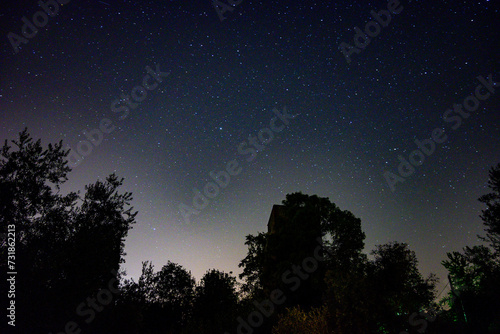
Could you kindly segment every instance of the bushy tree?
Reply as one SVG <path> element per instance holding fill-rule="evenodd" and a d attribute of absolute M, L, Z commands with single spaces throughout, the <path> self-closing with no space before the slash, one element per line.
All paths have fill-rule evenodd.
<path fill-rule="evenodd" d="M 195 287 L 195 281 L 190 272 L 181 266 L 169 261 L 159 272 L 154 273 L 154 266 L 147 261 L 142 263 L 142 272 L 137 282 L 133 280 L 125 280 L 122 288 L 123 292 L 119 304 L 133 313 L 138 314 L 140 333 L 178 333 L 191 322 Z"/>
<path fill-rule="evenodd" d="M 265 249 L 267 242 L 267 233 L 260 232 L 256 235 L 247 235 L 246 238 L 245 244 L 248 248 L 247 256 L 240 262 L 238 266 L 243 268 L 242 272 L 238 277 L 245 280 L 241 290 L 245 297 L 251 299 L 258 299 L 263 297 L 262 274 L 265 263 Z"/>
<path fill-rule="evenodd" d="M 195 286 L 195 281 L 191 273 L 181 266 L 172 262 L 168 261 L 156 275 L 155 280 L 155 303 L 160 306 L 163 310 L 165 320 L 177 325 L 173 326 L 178 332 L 183 327 L 187 325 L 191 316 L 194 298 Z"/>
<path fill-rule="evenodd" d="M 287 309 L 286 313 L 280 316 L 278 323 L 273 328 L 273 334 L 327 334 L 331 333 L 328 329 L 328 311 L 325 306 L 318 308 L 313 308 L 307 312 L 301 309 L 299 305 L 290 309 Z"/>
<path fill-rule="evenodd" d="M 420 312 L 432 308 L 435 295 L 435 288 L 437 281 L 436 275 L 431 274 L 425 280 L 418 269 L 418 261 L 415 252 L 410 250 L 407 244 L 403 243 L 394 242 L 378 246 L 372 253 L 375 257 L 373 262 L 374 266 L 372 287 L 377 290 L 377 298 L 379 302 L 379 312 L 376 312 L 379 324 L 394 331 L 407 327 L 408 317 L 415 312 Z"/>
<path fill-rule="evenodd" d="M 236 320 L 238 315 L 239 307 L 239 302 L 236 278 L 226 273 L 213 269 L 206 272 L 202 278 L 200 283 L 196 288 L 196 295 L 194 305 L 193 318 L 194 332 L 199 333 L 224 333 L 225 331 L 232 332 L 235 330 L 237 324 Z"/>
<path fill-rule="evenodd" d="M 488 186 L 492 192 L 480 197 L 479 201 L 485 204 L 486 208 L 482 212 L 481 216 L 485 229 L 486 237 L 479 237 L 490 245 L 478 245 L 471 247 L 466 247 L 460 252 L 453 252 L 447 253 L 447 259 L 441 263 L 448 271 L 453 289 L 445 299 L 451 307 L 447 315 L 450 319 L 460 322 L 471 332 L 500 332 L 500 286 L 497 282 L 500 282 L 500 163 L 490 169 L 489 174 Z"/>
<path fill-rule="evenodd" d="M 490 243 L 490 245 L 496 252 L 497 257 L 500 257 L 500 163 L 490 169 L 489 174 L 488 186 L 491 190 L 491 192 L 480 197 L 478 200 L 486 205 L 486 209 L 482 210 L 481 218 L 485 227 L 486 237 L 482 238 L 484 240 Z"/>
<path fill-rule="evenodd" d="M 134 221 L 135 214 L 129 206 L 132 198 L 130 193 L 121 194 L 117 191 L 123 182 L 113 174 L 104 180 L 87 187 L 83 199 L 78 193 L 72 192 L 62 196 L 60 189 L 70 171 L 66 158 L 69 152 L 64 150 L 61 142 L 44 149 L 40 140 L 34 142 L 26 128 L 13 143 L 15 150 L 6 141 L 1 150 L 0 167 L 0 232 L 5 233 L 9 224 L 15 226 L 16 236 L 16 269 L 18 273 L 16 282 L 17 328 L 22 332 L 36 333 L 63 330 L 67 322 L 78 317 L 75 313 L 78 305 L 118 278 L 119 265 L 123 260 L 123 242 Z M 1 242 L 0 255 L 7 258 L 6 238 Z M 5 261 L 0 261 L 0 270 L 7 273 Z M 2 296 L 6 295 L 2 284 Z M 91 323 L 96 328 L 98 321 Z"/>
<path fill-rule="evenodd" d="M 447 253 L 448 259 L 442 262 L 443 266 L 448 270 L 450 279 L 454 287 L 450 292 L 447 300 L 451 308 L 450 311 L 451 319 L 460 322 L 468 327 L 472 330 L 482 331 L 486 332 L 490 326 L 500 328 L 500 288 L 498 282 L 500 282 L 500 266 L 496 257 L 491 249 L 485 246 L 475 246 L 471 247 L 465 247 L 462 252 L 455 252 Z"/>
<path fill-rule="evenodd" d="M 360 333 L 370 333 L 376 326 L 378 319 L 376 313 L 380 307 L 377 292 L 374 288 L 373 279 L 373 275 L 374 265 L 368 261 L 366 257 L 359 260 L 356 265 L 351 264 L 348 270 L 340 270 L 330 269 L 326 272 L 325 279 L 326 284 L 325 295 L 325 302 L 328 307 L 330 327 L 338 334 L 345 333 L 355 334 Z"/>
<path fill-rule="evenodd" d="M 299 305 L 306 311 L 311 307 L 318 307 L 322 305 L 326 289 L 325 282 L 326 272 L 331 273 L 329 277 L 332 288 L 341 288 L 338 273 L 345 272 L 360 265 L 367 258 L 362 253 L 365 236 L 361 229 L 361 221 L 348 211 L 342 211 L 327 198 L 322 198 L 315 195 L 310 196 L 299 192 L 287 195 L 275 216 L 272 231 L 247 236 L 248 255 L 241 261 L 240 266 L 244 268 L 240 278 L 245 279 L 245 291 L 251 292 L 250 297 L 259 300 L 268 298 L 271 291 L 277 288 L 287 293 L 285 306 L 292 308 Z M 311 273 L 305 273 L 303 269 L 297 269 L 297 266 L 302 266 L 305 259 L 312 257 L 319 246 L 324 261 L 317 261 L 318 266 Z M 297 274 L 296 269 L 303 272 Z M 294 282 L 292 290 L 290 282 Z"/>
<path fill-rule="evenodd" d="M 418 269 L 416 254 L 403 243 L 394 242 L 378 246 L 372 253 L 375 257 L 371 261 L 362 256 L 348 266 L 349 270 L 341 271 L 328 270 L 326 277 L 327 287 L 326 294 L 330 317 L 330 325 L 335 333 L 347 333 L 354 334 L 388 332 L 398 333 L 408 325 L 409 316 L 414 313 L 418 313 L 433 306 L 434 291 L 437 280 L 432 274 L 424 280 Z"/>

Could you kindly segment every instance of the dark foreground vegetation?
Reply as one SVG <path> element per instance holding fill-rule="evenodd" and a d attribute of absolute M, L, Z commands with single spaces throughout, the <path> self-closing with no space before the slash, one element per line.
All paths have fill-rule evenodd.
<path fill-rule="evenodd" d="M 500 164 L 490 170 L 488 186 L 492 192 L 478 198 L 485 206 L 481 216 L 484 226 L 483 244 L 467 247 L 460 252 L 448 253 L 448 258 L 442 262 L 449 273 L 451 292 L 437 300 L 436 276 L 422 277 L 415 253 L 404 243 L 395 242 L 377 246 L 370 259 L 364 252 L 364 237 L 360 220 L 350 212 L 342 210 L 325 198 L 297 193 L 289 194 L 281 205 L 273 207 L 267 231 L 247 236 L 248 254 L 240 263 L 242 284 L 231 275 L 212 268 L 197 283 L 189 271 L 177 264 L 169 262 L 157 271 L 150 262 L 143 262 L 142 276 L 136 281 L 126 279 L 120 269 L 124 255 L 124 240 L 135 221 L 136 212 L 131 208 L 132 194 L 118 191 L 123 182 L 115 174 L 86 187 L 84 193 L 61 194 L 60 189 L 70 171 L 66 161 L 67 152 L 60 143 L 43 148 L 40 141 L 33 141 L 25 129 L 17 140 L 3 146 L 0 159 L 1 294 L 3 311 L 10 307 L 9 254 L 15 248 L 15 314 L 15 318 L 3 317 L 0 333 L 232 333 L 317 334 L 338 333 L 500 333 Z M 15 246 L 8 234 L 15 229 Z"/>

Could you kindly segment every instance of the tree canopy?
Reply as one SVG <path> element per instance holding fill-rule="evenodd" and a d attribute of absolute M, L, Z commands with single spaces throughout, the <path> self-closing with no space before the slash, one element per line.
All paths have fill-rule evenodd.
<path fill-rule="evenodd" d="M 500 332 L 500 211 L 500 163 L 490 169 L 487 185 L 491 192 L 480 197 L 479 201 L 486 205 L 480 216 L 483 221 L 485 236 L 478 237 L 490 245 L 465 246 L 461 252 L 456 251 L 447 253 L 447 259 L 441 262 L 448 271 L 448 275 L 452 289 L 449 294 L 443 301 L 449 305 L 450 309 L 447 316 L 454 321 L 462 324 L 471 331 L 484 332 Z"/>
<path fill-rule="evenodd" d="M 1 150 L 0 169 L 0 224 L 3 234 L 9 225 L 15 225 L 16 247 L 17 291 L 18 327 L 22 332 L 31 333 L 61 329 L 75 315 L 75 307 L 88 297 L 93 295 L 112 280 L 119 278 L 118 270 L 124 255 L 124 240 L 136 217 L 130 206 L 131 194 L 117 192 L 123 180 L 112 174 L 103 181 L 87 186 L 83 198 L 79 193 L 73 192 L 63 195 L 60 190 L 70 171 L 66 158 L 69 152 L 62 149 L 62 142 L 43 148 L 40 140 L 33 141 L 26 128 L 13 143 L 15 150 L 6 141 Z M 2 240 L 1 257 L 7 258 L 6 240 Z M 7 272 L 6 262 L 0 261 L 3 272 Z"/>
<path fill-rule="evenodd" d="M 444 300 L 449 308 L 435 305 L 437 279 L 432 273 L 426 278 L 419 272 L 417 255 L 407 244 L 397 241 L 375 246 L 368 258 L 361 220 L 348 210 L 342 210 L 327 198 L 297 193 L 287 194 L 281 205 L 273 206 L 267 231 L 246 236 L 247 255 L 239 262 L 241 283 L 231 274 L 215 269 L 208 270 L 198 282 L 184 266 L 168 261 L 157 272 L 150 261 L 143 262 L 141 274 L 137 281 L 124 278 L 119 266 L 124 263 L 124 241 L 135 220 L 131 193 L 119 191 L 124 181 L 114 174 L 85 187 L 84 192 L 62 193 L 61 189 L 71 171 L 61 142 L 43 148 L 40 140 L 34 141 L 25 129 L 11 145 L 6 141 L 0 152 L 0 230 L 2 234 L 0 256 L 7 258 L 9 250 L 6 232 L 15 225 L 17 282 L 16 287 L 17 331 L 24 333 L 59 333 L 67 331 L 95 333 L 208 333 L 319 333 L 351 334 L 378 333 L 500 333 L 500 164 L 490 170 L 488 186 L 491 192 L 478 198 L 485 206 L 481 213 L 485 235 L 480 237 L 484 244 L 464 247 L 462 251 L 449 252 L 442 264 L 448 270 L 451 290 Z M 0 270 L 8 272 L 7 263 L 0 260 Z M 0 294 L 7 296 L 7 286 L 2 283 Z M 7 332 L 6 322 L 1 322 L 0 332 Z"/>

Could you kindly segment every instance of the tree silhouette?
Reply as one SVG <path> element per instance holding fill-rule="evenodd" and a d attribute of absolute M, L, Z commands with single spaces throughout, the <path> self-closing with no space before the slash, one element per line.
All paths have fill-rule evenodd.
<path fill-rule="evenodd" d="M 279 318 L 278 323 L 273 328 L 272 334 L 328 334 L 332 332 L 328 330 L 328 312 L 326 307 L 317 308 L 313 308 L 308 312 L 306 312 L 299 307 L 301 306 L 297 306 L 287 310 L 287 312 Z"/>
<path fill-rule="evenodd" d="M 15 226 L 16 258 L 16 329 L 22 333 L 63 333 L 72 320 L 73 332 L 118 334 L 123 333 L 215 333 L 234 332 L 243 321 L 260 322 L 249 316 L 261 311 L 262 322 L 253 329 L 254 333 L 270 333 L 274 325 L 274 333 L 398 333 L 404 330 L 422 333 L 428 325 L 408 329 L 409 325 L 422 324 L 422 312 L 432 307 L 437 279 L 431 274 L 425 280 L 419 271 L 416 254 L 404 243 L 394 242 L 377 246 L 370 261 L 363 252 L 365 235 L 361 228 L 361 220 L 348 211 L 343 211 L 327 198 L 296 193 L 288 194 L 282 204 L 273 206 L 267 232 L 246 236 L 247 256 L 238 264 L 243 270 L 239 277 L 245 281 L 240 290 L 235 277 L 215 269 L 207 271 L 197 286 L 190 271 L 170 261 L 156 273 L 151 262 L 143 262 L 139 281 L 124 280 L 117 290 L 120 264 L 124 262 L 124 241 L 137 215 L 130 206 L 132 194 L 118 191 L 124 180 L 113 174 L 86 187 L 83 196 L 78 192 L 61 193 L 61 185 L 68 180 L 69 168 L 62 142 L 43 148 L 40 140 L 34 142 L 25 128 L 10 147 L 6 141 L 0 152 L 0 255 L 5 259 L 10 248 L 6 232 Z M 453 288 L 447 299 L 451 308 L 440 313 L 441 318 L 429 332 L 500 333 L 500 183 L 500 164 L 490 170 L 488 186 L 492 191 L 478 199 L 487 206 L 481 213 L 486 235 L 480 238 L 488 244 L 464 248 L 462 252 L 450 252 L 442 263 L 449 273 Z M 271 291 L 282 291 L 282 303 L 272 302 Z M 9 272 L 6 261 L 0 261 L 0 271 Z M 2 299 L 7 296 L 6 284 L 0 284 Z M 2 334 L 9 329 L 5 321 L 0 326 Z"/>
<path fill-rule="evenodd" d="M 194 332 L 199 333 L 224 333 L 224 331 L 233 332 L 236 327 L 236 321 L 239 309 L 239 300 L 237 290 L 236 278 L 226 273 L 213 269 L 206 272 L 202 278 L 200 283 L 196 288 L 196 296 L 194 305 L 193 316 Z"/>
<path fill-rule="evenodd" d="M 489 174 L 488 187 L 493 191 L 480 197 L 479 201 L 486 204 L 486 209 L 482 210 L 481 218 L 485 227 L 486 235 L 483 239 L 489 242 L 491 247 L 497 252 L 497 257 L 500 257 L 500 163 L 490 169 Z"/>
<path fill-rule="evenodd" d="M 379 312 L 379 302 L 377 293 L 374 287 L 373 277 L 374 265 L 367 260 L 366 256 L 362 257 L 360 256 L 359 260 L 354 262 L 350 263 L 349 268 L 335 269 L 341 267 L 334 264 L 330 266 L 325 276 L 326 287 L 324 292 L 325 298 L 325 302 L 328 307 L 330 318 L 330 327 L 334 329 L 336 333 L 348 333 L 352 334 L 363 333 L 371 333 L 379 319 L 376 312 Z"/>
<path fill-rule="evenodd" d="M 471 247 L 466 247 L 460 252 L 453 252 L 447 253 L 447 259 L 441 263 L 448 271 L 453 289 L 445 299 L 451 308 L 446 316 L 450 319 L 459 322 L 471 333 L 485 333 L 489 331 L 493 333 L 500 333 L 500 284 L 500 236 L 500 163 L 490 170 L 488 185 L 492 192 L 480 197 L 479 201 L 486 204 L 486 209 L 482 210 L 481 218 L 485 227 L 486 237 L 479 238 L 489 243 L 489 247 L 482 245 L 478 245 Z"/>
<path fill-rule="evenodd" d="M 408 317 L 413 313 L 422 311 L 431 307 L 435 296 L 435 288 L 437 281 L 436 275 L 430 274 L 428 278 L 424 279 L 418 269 L 418 262 L 415 252 L 410 250 L 407 244 L 403 243 L 394 242 L 389 244 L 379 245 L 372 253 L 375 257 L 374 262 L 373 283 L 373 287 L 377 289 L 378 309 L 383 311 L 377 313 L 379 323 L 384 326 L 394 331 L 407 327 L 408 321 Z"/>
<path fill-rule="evenodd" d="M 188 323 L 191 315 L 192 306 L 194 295 L 195 281 L 190 272 L 179 265 L 168 261 L 156 275 L 155 280 L 155 304 L 159 306 L 162 310 L 164 321 L 174 324 L 165 328 L 171 327 L 173 332 L 177 332 Z"/>
<path fill-rule="evenodd" d="M 256 235 L 247 235 L 246 238 L 245 244 L 248 248 L 247 256 L 239 263 L 238 267 L 243 267 L 243 271 L 239 276 L 240 279 L 246 280 L 242 286 L 242 291 L 247 299 L 258 299 L 264 297 L 262 293 L 263 289 L 262 282 L 262 274 L 265 263 L 265 249 L 267 242 L 267 233 L 261 232 Z"/>
<path fill-rule="evenodd" d="M 190 272 L 178 264 L 170 262 L 163 266 L 161 270 L 155 273 L 153 265 L 147 261 L 142 263 L 142 272 L 137 283 L 132 280 L 125 280 L 122 288 L 123 292 L 122 297 L 118 302 L 126 309 L 137 316 L 141 333 L 178 333 L 191 322 L 195 287 L 195 281 Z"/>
<path fill-rule="evenodd" d="M 267 233 L 260 233 L 255 236 L 251 235 L 247 236 L 248 255 L 239 263 L 243 270 L 239 277 L 245 280 L 245 292 L 250 292 L 251 298 L 260 299 L 269 298 L 271 291 L 278 289 L 287 292 L 285 307 L 301 306 L 305 311 L 314 306 L 318 307 L 322 305 L 326 290 L 325 283 L 326 272 L 330 272 L 330 281 L 335 281 L 339 279 L 337 273 L 346 271 L 357 264 L 363 257 L 362 252 L 365 236 L 361 229 L 361 221 L 350 212 L 341 210 L 327 198 L 322 198 L 315 195 L 309 196 L 299 192 L 287 195 L 282 206 L 273 207 Z M 315 260 L 307 262 L 315 256 L 320 254 L 324 261 Z M 318 247 L 328 253 L 316 252 Z"/>
<path fill-rule="evenodd" d="M 69 152 L 62 149 L 62 141 L 54 145 L 49 144 L 47 149 L 43 149 L 40 140 L 34 142 L 26 128 L 13 143 L 17 149 L 13 151 L 7 140 L 1 150 L 0 171 L 0 222 L 1 232 L 6 232 L 8 225 L 14 225 L 16 230 L 16 269 L 18 273 L 16 282 L 17 328 L 22 332 L 36 333 L 63 330 L 67 322 L 77 317 L 76 307 L 102 289 L 110 286 L 118 277 L 119 264 L 123 261 L 123 242 L 134 221 L 135 214 L 129 206 L 132 197 L 130 193 L 118 194 L 117 190 L 123 182 L 113 174 L 104 181 L 99 181 L 87 187 L 85 196 L 81 199 L 78 193 L 72 192 L 65 195 L 60 194 L 60 187 L 65 182 L 70 171 L 66 158 Z M 6 258 L 7 248 L 5 238 L 0 249 L 1 256 Z M 0 265 L 2 272 L 7 272 L 6 264 L 1 260 Z M 89 328 L 88 323 L 79 318 L 82 328 Z M 97 327 L 99 322 L 92 319 L 92 326 Z M 6 295 L 4 288 L 2 284 L 2 296 Z M 81 305 L 81 312 L 88 311 Z"/>
<path fill-rule="evenodd" d="M 472 247 L 465 247 L 462 252 L 455 252 L 447 253 L 448 260 L 442 262 L 443 266 L 448 270 L 450 278 L 454 287 L 454 291 L 450 293 L 450 307 L 455 319 L 471 328 L 475 328 L 486 331 L 491 322 L 499 313 L 499 304 L 498 300 L 499 294 L 498 282 L 500 281 L 500 269 L 498 264 L 491 249 L 484 246 L 476 246 Z"/>

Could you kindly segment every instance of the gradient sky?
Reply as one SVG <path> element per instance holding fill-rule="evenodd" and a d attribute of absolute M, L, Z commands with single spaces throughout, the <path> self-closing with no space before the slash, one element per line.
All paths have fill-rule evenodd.
<path fill-rule="evenodd" d="M 493 1 L 400 1 L 401 10 L 360 53 L 351 53 L 349 64 L 339 47 L 343 42 L 354 46 L 355 26 L 363 30 L 372 17 L 369 12 L 387 9 L 387 1 L 242 1 L 221 19 L 210 1 L 69 1 L 52 17 L 35 14 L 42 9 L 34 1 L 2 1 L 0 12 L 1 36 L 0 89 L 0 138 L 12 140 L 26 125 L 34 138 L 41 138 L 44 145 L 61 140 L 75 150 L 86 138 L 82 132 L 100 128 L 114 129 L 72 170 L 64 190 L 79 190 L 113 172 L 126 179 L 122 191 L 132 191 L 138 220 L 126 239 L 126 273 L 137 279 L 142 261 L 151 260 L 158 271 L 169 260 L 185 266 L 198 280 L 210 267 L 239 274 L 238 262 L 246 256 L 245 236 L 265 230 L 272 205 L 281 203 L 287 193 L 300 191 L 325 197 L 362 219 L 368 253 L 378 244 L 394 241 L 407 242 L 417 255 L 423 274 L 433 272 L 445 279 L 446 272 L 440 263 L 448 252 L 479 243 L 476 236 L 483 229 L 479 215 L 483 206 L 476 199 L 487 191 L 488 169 L 500 161 L 499 86 L 466 118 L 444 121 L 443 115 L 474 92 L 480 75 L 498 81 L 499 12 Z M 436 128 L 443 129 L 447 137 L 404 182 L 397 183 L 393 193 L 384 177 L 385 172 L 397 173 L 400 155 L 407 159 L 417 147 L 414 141 L 428 139 Z M 240 170 L 197 215 L 192 215 L 189 223 L 180 215 L 179 205 L 193 206 L 194 188 L 203 191 L 212 171 L 225 170 L 229 161 L 236 161 Z M 249 149 L 249 136 L 257 136 L 284 107 L 294 118 L 262 148 L 255 152 L 254 160 L 237 149 Z M 34 14 L 41 23 L 37 34 L 22 43 L 17 53 L 9 40 L 9 31 L 22 37 L 23 15 L 32 23 Z M 143 79 L 158 67 L 163 75 Z M 131 93 L 142 102 L 124 101 Z M 144 80 L 152 90 L 141 90 Z M 260 135 L 268 138 L 271 132 L 264 130 Z M 276 129 L 283 123 L 273 121 Z"/>

